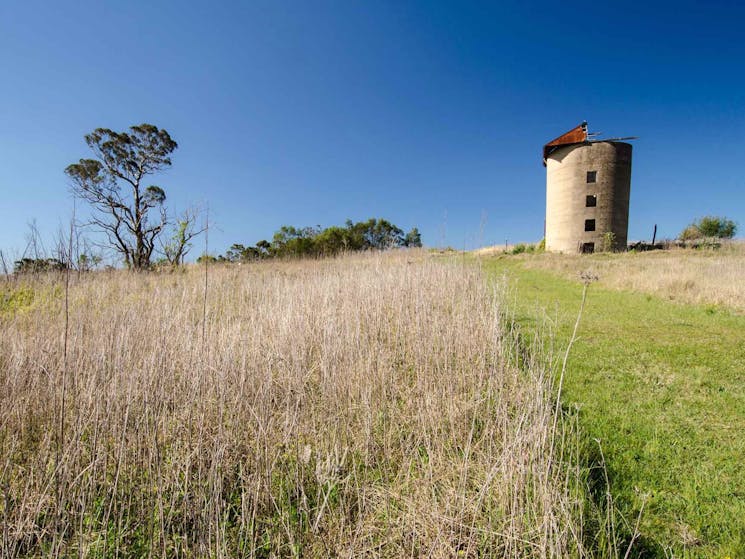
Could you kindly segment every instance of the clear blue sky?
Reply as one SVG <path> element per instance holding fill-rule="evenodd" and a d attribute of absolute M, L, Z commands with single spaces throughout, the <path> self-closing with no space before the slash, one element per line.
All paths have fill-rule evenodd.
<path fill-rule="evenodd" d="M 98 126 L 119 130 L 146 121 L 167 129 L 180 145 L 172 169 L 152 181 L 165 189 L 174 210 L 194 202 L 209 203 L 213 223 L 209 245 L 220 252 L 234 242 L 250 244 L 271 236 L 280 225 L 331 225 L 374 216 L 385 217 L 405 229 L 418 226 L 427 245 L 469 246 L 541 239 L 545 207 L 545 172 L 540 156 L 542 144 L 586 119 L 591 129 L 612 136 L 635 135 L 629 238 L 649 238 L 655 222 L 662 237 L 675 235 L 696 216 L 721 213 L 745 225 L 745 5 L 739 2 L 611 3 L 559 2 L 303 2 L 43 2 L 18 0 L 0 3 L 0 249 L 22 251 L 28 222 L 34 219 L 48 237 L 71 215 L 72 205 L 63 168 L 89 154 L 82 137 Z"/>

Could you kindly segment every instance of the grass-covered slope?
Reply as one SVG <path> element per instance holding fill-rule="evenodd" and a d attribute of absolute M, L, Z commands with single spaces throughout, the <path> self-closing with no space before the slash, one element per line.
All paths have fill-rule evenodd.
<path fill-rule="evenodd" d="M 549 376 L 537 361 L 520 369 L 515 365 L 517 348 L 505 325 L 501 293 L 493 293 L 476 267 L 442 264 L 412 252 L 359 256 L 333 260 L 276 262 L 210 268 L 205 292 L 204 267 L 171 274 L 96 273 L 70 277 L 67 318 L 63 277 L 14 278 L 0 287 L 0 557 L 211 557 L 215 558 L 344 557 L 588 557 L 580 514 L 585 504 L 571 431 L 555 421 Z"/>
<path fill-rule="evenodd" d="M 607 289 L 595 283 L 590 289 L 579 332 L 569 360 L 564 396 L 565 406 L 579 406 L 581 427 L 588 433 L 588 449 L 599 439 L 607 464 L 613 496 L 632 528 L 641 505 L 645 502 L 640 527 L 642 536 L 635 549 L 641 556 L 710 557 L 745 557 L 745 318 L 721 307 L 679 304 L 651 294 Z M 490 274 L 508 276 L 515 291 L 514 299 L 517 318 L 522 325 L 552 329 L 557 336 L 553 343 L 560 347 L 568 342 L 580 303 L 582 287 L 577 273 L 575 281 L 567 279 L 567 270 L 556 272 L 538 269 L 532 260 L 536 258 L 497 257 L 483 261 Z M 573 260 L 578 270 L 594 266 L 599 256 Z M 621 255 L 617 266 L 622 268 L 629 255 Z"/>

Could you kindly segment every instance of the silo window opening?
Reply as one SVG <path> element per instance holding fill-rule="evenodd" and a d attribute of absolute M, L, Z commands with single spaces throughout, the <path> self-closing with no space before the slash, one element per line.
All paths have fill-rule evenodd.
<path fill-rule="evenodd" d="M 584 254 L 590 254 L 594 253 L 594 245 L 593 241 L 588 243 L 582 243 L 581 247 L 580 248 L 580 252 Z"/>
<path fill-rule="evenodd" d="M 587 178 L 586 182 L 589 183 L 595 183 L 597 178 L 597 171 L 588 171 L 587 174 Z"/>
<path fill-rule="evenodd" d="M 585 221 L 585 230 L 586 232 L 590 232 L 595 231 L 595 219 L 588 219 L 586 220 Z"/>
<path fill-rule="evenodd" d="M 595 195 L 587 195 L 586 198 L 586 207 L 596 207 L 597 205 L 597 196 Z"/>

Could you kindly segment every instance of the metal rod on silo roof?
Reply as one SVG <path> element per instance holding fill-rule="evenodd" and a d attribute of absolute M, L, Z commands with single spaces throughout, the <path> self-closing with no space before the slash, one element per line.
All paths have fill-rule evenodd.
<path fill-rule="evenodd" d="M 638 137 L 617 137 L 615 138 L 597 139 L 587 140 L 590 142 L 611 142 L 618 141 L 635 140 L 640 138 Z"/>

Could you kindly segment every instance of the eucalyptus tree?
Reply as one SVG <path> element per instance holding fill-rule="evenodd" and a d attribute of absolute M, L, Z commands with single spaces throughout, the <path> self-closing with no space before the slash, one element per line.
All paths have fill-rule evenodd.
<path fill-rule="evenodd" d="M 92 206 L 93 211 L 90 223 L 106 235 L 110 246 L 121 254 L 127 266 L 137 270 L 147 269 L 150 265 L 157 240 L 168 224 L 168 220 L 164 204 L 166 197 L 165 191 L 159 186 L 146 184 L 146 178 L 171 166 L 170 154 L 179 146 L 166 131 L 150 124 L 131 126 L 127 132 L 117 132 L 101 127 L 84 137 L 94 155 L 93 159 L 82 159 L 66 168 L 65 172 L 70 179 L 74 194 Z"/>

